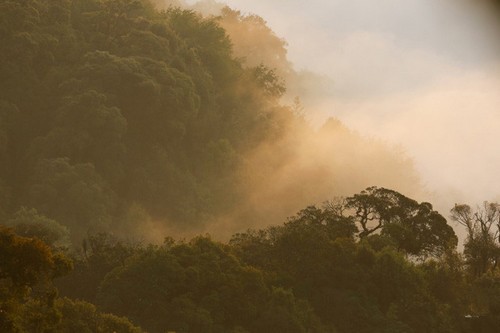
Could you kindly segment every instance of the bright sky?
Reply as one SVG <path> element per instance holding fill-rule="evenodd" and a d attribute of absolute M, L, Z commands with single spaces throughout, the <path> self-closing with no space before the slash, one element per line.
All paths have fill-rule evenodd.
<path fill-rule="evenodd" d="M 475 202 L 500 200 L 500 35 L 500 27 L 495 25 L 496 19 L 477 6 L 459 5 L 469 0 L 272 0 L 225 0 L 232 8 L 260 15 L 277 34 L 288 42 L 289 58 L 297 69 L 309 70 L 332 78 L 332 86 L 325 87 L 326 95 L 314 105 L 313 122 L 328 115 L 336 116 L 350 127 L 367 134 L 401 145 L 414 160 L 428 187 L 444 200 L 441 204 L 452 205 L 457 201 Z"/>

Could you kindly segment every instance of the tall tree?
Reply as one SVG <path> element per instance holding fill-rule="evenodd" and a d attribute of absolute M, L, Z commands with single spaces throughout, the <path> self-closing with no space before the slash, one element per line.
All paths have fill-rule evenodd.
<path fill-rule="evenodd" d="M 420 203 L 393 190 L 382 188 L 370 187 L 360 193 L 350 197 L 346 198 L 346 208 L 350 209 L 359 228 L 359 237 L 364 238 L 380 230 L 381 234 L 387 236 L 395 242 L 398 249 L 408 254 L 418 256 L 439 255 L 450 249 L 456 247 L 458 240 L 453 230 L 444 217 L 434 210 L 431 204 L 426 202 Z"/>
<path fill-rule="evenodd" d="M 464 253 L 470 269 L 475 276 L 479 276 L 497 267 L 500 256 L 500 205 L 496 203 L 483 202 L 482 208 L 478 206 L 474 211 L 470 206 L 463 204 L 457 204 L 451 211 L 451 219 L 466 228 L 467 233 L 467 237 L 464 244 Z"/>

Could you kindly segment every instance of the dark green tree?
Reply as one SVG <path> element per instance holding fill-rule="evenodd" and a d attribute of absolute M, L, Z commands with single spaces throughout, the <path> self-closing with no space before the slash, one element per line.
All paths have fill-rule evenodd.
<path fill-rule="evenodd" d="M 40 214 L 33 208 L 30 209 L 23 207 L 15 213 L 11 219 L 7 220 L 5 224 L 13 229 L 18 236 L 33 238 L 38 238 L 48 245 L 54 248 L 69 248 L 70 244 L 69 233 L 68 229 L 55 221 Z"/>
<path fill-rule="evenodd" d="M 421 256 L 437 256 L 448 250 L 456 247 L 458 240 L 452 227 L 448 225 L 446 219 L 436 211 L 434 211 L 432 205 L 426 202 L 420 203 L 393 190 L 382 188 L 370 187 L 360 193 L 346 199 L 346 208 L 351 210 L 354 218 L 360 230 L 358 236 L 364 238 L 380 230 L 381 234 L 390 238 L 396 245 L 398 249 L 410 255 Z"/>
<path fill-rule="evenodd" d="M 68 158 L 42 159 L 37 166 L 33 181 L 29 192 L 31 206 L 48 217 L 53 218 L 70 228 L 72 232 L 72 237 L 78 244 L 82 236 L 88 232 L 95 232 L 106 228 L 110 223 L 113 212 L 115 196 L 108 186 L 98 174 L 92 164 L 71 164 Z"/>
<path fill-rule="evenodd" d="M 265 284 L 262 274 L 259 270 L 242 264 L 230 252 L 228 248 L 205 237 L 198 237 L 187 243 L 176 244 L 169 241 L 159 247 L 152 247 L 128 261 L 125 266 L 119 267 L 108 274 L 101 285 L 97 303 L 104 309 L 130 318 L 152 332 L 162 332 L 166 330 L 197 332 L 232 332 L 238 329 L 253 332 L 272 330 L 276 332 L 324 332 L 318 319 L 312 312 L 307 303 L 297 301 L 291 293 L 275 291 Z M 132 286 L 143 286 L 139 289 Z"/>

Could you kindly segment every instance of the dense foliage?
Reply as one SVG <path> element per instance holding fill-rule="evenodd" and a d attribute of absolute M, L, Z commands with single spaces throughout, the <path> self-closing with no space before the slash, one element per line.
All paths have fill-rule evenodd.
<path fill-rule="evenodd" d="M 219 17 L 205 17 L 194 11 L 166 6 L 161 11 L 152 6 L 181 1 L 117 0 L 0 0 L 0 331 L 7 332 L 346 332 L 493 332 L 500 325 L 499 206 L 491 203 L 475 210 L 464 204 L 452 209 L 452 218 L 468 230 L 463 256 L 457 252 L 457 237 L 445 218 L 428 203 L 420 203 L 392 189 L 374 187 L 320 206 L 308 206 L 282 224 L 277 216 L 307 202 L 323 200 L 333 187 L 341 194 L 383 178 L 384 183 L 418 188 L 410 166 L 383 145 L 372 144 L 333 119 L 316 131 L 304 121 L 300 101 L 287 107 L 280 98 L 286 92 L 283 79 L 297 81 L 301 78 L 286 59 L 286 43 L 275 35 L 261 18 L 224 8 L 214 12 Z M 275 226 L 236 233 L 224 244 L 204 235 L 182 242 L 167 237 L 160 245 L 136 241 L 142 238 L 165 238 L 166 230 L 199 229 L 216 219 L 241 227 L 255 221 Z"/>
<path fill-rule="evenodd" d="M 171 224 L 190 225 L 202 222 L 208 216 L 224 210 L 238 199 L 235 183 L 235 169 L 244 153 L 275 131 L 272 119 L 287 110 L 279 107 L 275 99 L 285 90 L 272 71 L 262 66 L 244 68 L 232 56 L 230 39 L 214 19 L 204 19 L 194 12 L 177 9 L 157 12 L 148 1 L 129 0 L 95 1 L 88 0 L 60 1 L 36 0 L 20 2 L 1 0 L 0 58 L 0 156 L 2 160 L 0 174 L 0 211 L 7 216 L 26 206 L 69 227 L 74 240 L 85 234 L 119 227 L 124 232 L 135 225 L 125 225 L 127 207 L 138 205 L 153 218 L 168 220 Z"/>
<path fill-rule="evenodd" d="M 16 236 L 11 229 L 3 228 L 0 241 L 2 309 L 1 326 L 7 332 L 53 331 L 57 332 L 94 331 L 141 332 L 129 320 L 150 332 L 348 332 L 494 332 L 499 323 L 500 273 L 496 265 L 496 257 L 489 257 L 486 271 L 478 272 L 483 263 L 475 259 L 483 253 L 466 243 L 465 258 L 456 252 L 456 236 L 441 215 L 427 203 L 418 203 L 392 190 L 372 187 L 360 193 L 319 207 L 313 206 L 305 208 L 282 225 L 235 234 L 228 243 L 217 242 L 206 236 L 200 236 L 188 241 L 177 241 L 167 237 L 161 245 L 136 244 L 124 241 L 105 233 L 91 235 L 85 239 L 80 253 L 71 254 L 75 268 L 68 273 L 71 265 L 58 247 L 47 245 L 38 239 Z M 377 202 L 370 212 L 376 217 L 365 224 L 360 218 L 360 209 L 354 205 Z M 408 239 L 404 233 L 393 233 L 394 226 L 412 226 L 416 220 L 421 227 L 412 229 L 412 237 Z M 401 245 L 415 240 L 427 245 L 419 252 Z M 60 294 L 69 298 L 59 298 L 52 282 L 54 278 Z M 425 214 L 417 211 L 410 214 L 413 208 L 423 206 Z M 366 234 L 368 227 L 378 229 Z"/>
<path fill-rule="evenodd" d="M 165 230 L 206 230 L 212 221 L 229 216 L 245 225 L 257 225 L 264 215 L 247 214 L 256 210 L 266 211 L 265 202 L 256 201 L 254 195 L 280 197 L 281 206 L 273 209 L 281 220 L 312 200 L 323 200 L 332 193 L 346 194 L 367 184 L 379 183 L 413 190 L 417 188 L 412 167 L 386 147 L 372 143 L 348 131 L 335 121 L 330 121 L 317 132 L 304 121 L 299 100 L 287 107 L 280 98 L 286 91 L 283 79 L 293 86 L 299 76 L 286 59 L 286 46 L 257 15 L 245 16 L 226 7 L 218 17 L 204 17 L 193 11 L 171 7 L 159 12 L 149 0 L 41 0 L 17 1 L 1 0 L 0 8 L 0 219 L 11 220 L 28 213 L 52 220 L 68 230 L 70 239 L 77 248 L 85 234 L 106 231 L 129 237 L 150 238 L 141 226 L 146 220 Z M 313 157 L 315 168 L 303 169 L 302 162 L 320 143 L 329 145 L 322 154 Z M 316 197 L 286 198 L 288 191 L 272 192 L 287 187 L 298 193 L 306 186 Z M 282 179 L 283 171 L 293 168 L 301 174 Z M 66 233 L 51 223 L 51 232 Z M 334 178 L 333 184 L 325 183 L 320 177 Z M 370 171 L 362 160 L 371 160 Z M 305 178 L 302 184 L 293 182 L 299 177 Z M 271 180 L 279 185 L 273 188 L 267 185 Z"/>
<path fill-rule="evenodd" d="M 104 233 L 90 237 L 85 252 L 75 259 L 75 270 L 57 282 L 62 294 L 97 304 L 101 309 L 129 318 L 150 332 L 161 332 L 165 329 L 182 332 L 484 332 L 493 332 L 498 322 L 498 311 L 500 272 L 493 266 L 477 278 L 468 268 L 473 262 L 456 252 L 457 238 L 445 219 L 427 203 L 419 203 L 397 192 L 388 189 L 371 187 L 360 193 L 319 207 L 313 206 L 305 208 L 282 225 L 235 234 L 228 244 L 216 242 L 207 237 L 197 237 L 188 242 L 166 238 L 161 246 L 144 246 L 124 242 Z M 370 207 L 373 217 L 365 225 L 360 219 L 359 206 Z M 403 229 L 411 228 L 411 238 L 404 232 L 392 232 L 396 226 Z M 423 245 L 419 247 L 401 246 L 407 243 Z M 372 227 L 378 230 L 366 234 Z M 370 206 L 365 203 L 378 203 Z"/>

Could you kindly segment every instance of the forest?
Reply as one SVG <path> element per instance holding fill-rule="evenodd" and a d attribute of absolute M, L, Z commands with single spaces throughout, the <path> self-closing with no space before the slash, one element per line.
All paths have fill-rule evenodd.
<path fill-rule="evenodd" d="M 0 332 L 208 332 L 227 333 L 262 332 L 415 332 L 496 332 L 500 323 L 500 204 L 487 202 L 477 208 L 462 202 L 440 213 L 425 199 L 427 194 L 410 159 L 395 148 L 351 130 L 332 117 L 317 129 L 308 122 L 299 92 L 313 88 L 314 74 L 296 71 L 287 59 L 286 42 L 275 35 L 260 16 L 243 13 L 209 0 L 191 6 L 181 1 L 139 0 L 0 0 Z M 466 231 L 462 246 L 453 227 Z"/>

